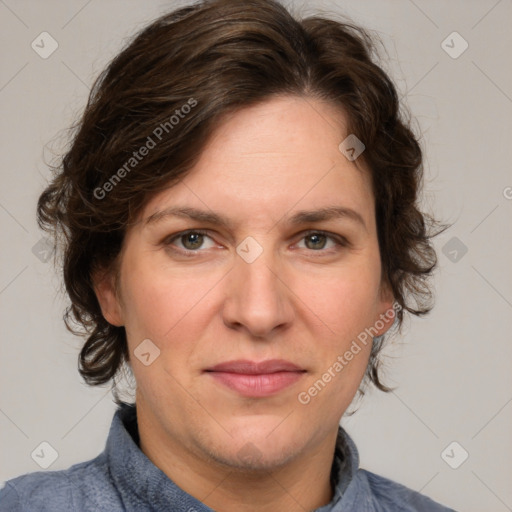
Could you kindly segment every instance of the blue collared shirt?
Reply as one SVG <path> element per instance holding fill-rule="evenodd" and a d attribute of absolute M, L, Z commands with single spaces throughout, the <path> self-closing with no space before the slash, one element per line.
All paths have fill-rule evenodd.
<path fill-rule="evenodd" d="M 210 508 L 180 488 L 152 463 L 140 449 L 135 405 L 121 404 L 114 415 L 105 449 L 102 453 L 92 460 L 74 465 L 65 470 L 30 473 L 8 480 L 0 492 L 0 512 L 122 512 L 165 512 L 213 512 Z M 330 503 L 313 512 L 410 512 L 417 511 L 434 512 L 453 511 L 400 484 L 360 468 L 357 448 L 347 432 L 339 426 L 335 455 L 331 473 L 331 480 L 335 493 Z"/>

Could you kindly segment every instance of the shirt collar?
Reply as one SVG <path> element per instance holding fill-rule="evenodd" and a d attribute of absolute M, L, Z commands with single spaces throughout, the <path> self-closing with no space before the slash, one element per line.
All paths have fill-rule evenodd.
<path fill-rule="evenodd" d="M 334 494 L 330 503 L 316 510 L 315 512 L 327 512 L 334 511 L 334 509 L 344 495 L 347 488 L 354 480 L 359 468 L 359 456 L 357 448 L 354 442 L 347 432 L 339 425 L 331 473 L 331 485 L 334 490 Z"/>
<path fill-rule="evenodd" d="M 194 509 L 198 512 L 211 512 L 210 508 L 180 488 L 149 460 L 139 447 L 139 438 L 135 405 L 122 403 L 118 408 L 114 416 L 108 437 L 105 451 L 111 476 L 128 512 L 138 510 L 150 503 L 154 511 L 168 510 L 169 503 L 173 503 L 173 510 L 177 512 L 187 512 Z M 316 510 L 316 512 L 329 512 L 336 506 L 356 474 L 359 466 L 359 458 L 357 449 L 353 441 L 344 429 L 339 425 L 331 474 L 331 484 L 334 489 L 334 495 L 330 503 Z"/>

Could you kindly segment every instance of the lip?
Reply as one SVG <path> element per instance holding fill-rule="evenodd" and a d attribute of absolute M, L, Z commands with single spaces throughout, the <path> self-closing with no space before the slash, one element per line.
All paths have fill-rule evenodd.
<path fill-rule="evenodd" d="M 251 397 L 263 397 L 273 395 L 296 383 L 307 371 L 288 361 L 275 359 L 260 362 L 256 362 L 247 360 L 237 360 L 220 363 L 204 371 L 217 381 L 244 396 Z"/>
<path fill-rule="evenodd" d="M 272 373 L 288 371 L 304 371 L 302 368 L 286 360 L 280 359 L 273 359 L 260 362 L 256 362 L 248 360 L 234 360 L 221 363 L 207 369 L 206 371 L 225 372 L 252 375 L 270 374 Z"/>

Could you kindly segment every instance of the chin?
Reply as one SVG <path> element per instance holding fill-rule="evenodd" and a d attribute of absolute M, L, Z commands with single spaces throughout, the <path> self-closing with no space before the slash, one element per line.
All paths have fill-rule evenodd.
<path fill-rule="evenodd" d="M 296 447 L 291 443 L 289 436 L 287 443 L 283 444 L 261 443 L 257 440 L 239 440 L 220 452 L 210 452 L 210 456 L 215 460 L 223 465 L 243 471 L 258 472 L 256 471 L 266 472 L 275 470 L 287 464 L 296 456 L 297 452 Z"/>
<path fill-rule="evenodd" d="M 295 428 L 290 420 L 273 416 L 262 419 L 247 418 L 247 422 L 242 422 L 229 430 L 232 437 L 228 440 L 229 445 L 225 447 L 237 461 L 243 465 L 247 463 L 250 467 L 257 467 L 260 463 L 262 468 L 275 465 L 291 458 L 295 453 L 303 448 L 303 444 L 307 443 L 307 439 L 303 439 L 305 432 Z M 285 425 L 287 421 L 291 422 Z"/>

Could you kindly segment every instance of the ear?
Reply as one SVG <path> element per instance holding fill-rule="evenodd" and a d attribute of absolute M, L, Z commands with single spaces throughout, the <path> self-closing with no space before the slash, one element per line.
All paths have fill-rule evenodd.
<path fill-rule="evenodd" d="M 119 327 L 124 325 L 121 304 L 116 292 L 113 273 L 109 271 L 94 271 L 92 277 L 94 290 L 102 311 L 103 316 L 108 323 Z"/>
<path fill-rule="evenodd" d="M 374 328 L 377 330 L 377 336 L 380 336 L 386 333 L 394 323 L 397 311 L 394 296 L 391 287 L 387 281 L 384 281 L 381 286 L 379 294 L 378 316 L 375 320 Z"/>

